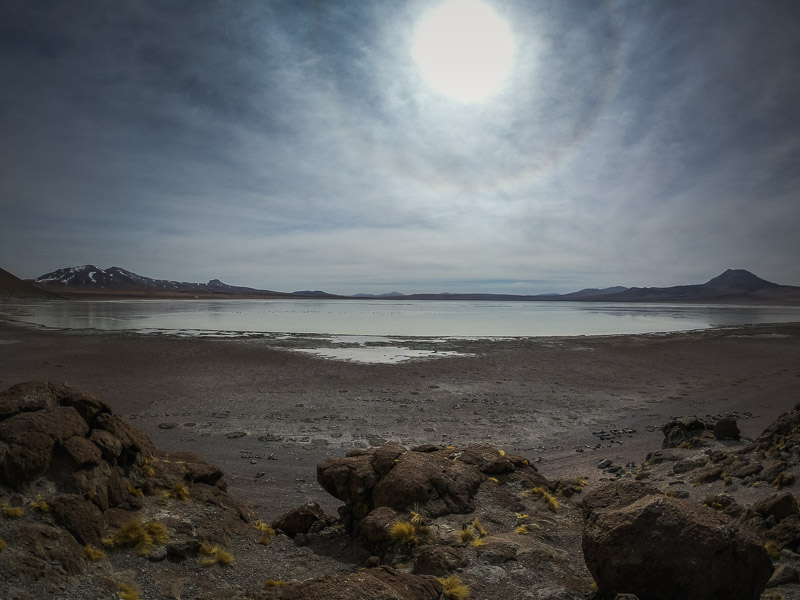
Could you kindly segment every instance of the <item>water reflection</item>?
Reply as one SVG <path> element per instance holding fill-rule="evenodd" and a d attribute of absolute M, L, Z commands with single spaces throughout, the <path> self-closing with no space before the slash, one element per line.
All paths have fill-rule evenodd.
<path fill-rule="evenodd" d="M 480 336 L 501 337 L 524 336 L 600 335 L 663 332 L 769 323 L 800 322 L 800 307 L 762 306 L 537 302 L 344 300 L 125 300 L 121 301 L 67 301 L 11 304 L 0 304 L 0 314 L 10 319 L 51 328 L 148 331 L 187 331 L 198 335 L 235 332 L 405 336 Z"/>

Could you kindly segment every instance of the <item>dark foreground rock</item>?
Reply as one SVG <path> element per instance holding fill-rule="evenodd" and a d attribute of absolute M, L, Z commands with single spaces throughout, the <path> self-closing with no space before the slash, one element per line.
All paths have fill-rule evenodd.
<path fill-rule="evenodd" d="M 616 484 L 611 484 L 607 493 L 596 496 L 603 501 L 593 504 L 591 496 L 585 503 L 586 523 L 583 536 L 583 553 L 588 567 L 595 579 L 600 593 L 612 598 L 619 593 L 634 593 L 642 600 L 706 600 L 712 598 L 725 598 L 729 600 L 757 600 L 774 570 L 770 559 L 757 536 L 737 525 L 731 518 L 692 502 L 657 494 L 648 494 L 631 502 L 636 492 L 630 488 L 620 495 L 619 502 L 609 502 L 608 497 L 614 495 Z"/>

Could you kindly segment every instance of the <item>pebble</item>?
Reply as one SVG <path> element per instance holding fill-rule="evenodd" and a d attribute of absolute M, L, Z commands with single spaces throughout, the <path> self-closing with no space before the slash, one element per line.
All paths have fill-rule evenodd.
<path fill-rule="evenodd" d="M 605 469 L 611 466 L 614 462 L 609 459 L 603 459 L 598 463 L 597 468 L 601 469 Z"/>

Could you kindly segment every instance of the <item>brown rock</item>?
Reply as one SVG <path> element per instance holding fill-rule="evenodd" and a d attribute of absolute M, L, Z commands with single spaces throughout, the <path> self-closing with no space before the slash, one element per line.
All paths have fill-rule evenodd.
<path fill-rule="evenodd" d="M 372 467 L 372 454 L 362 454 L 355 456 L 350 456 L 343 458 L 327 458 L 317 466 L 317 480 L 326 492 L 340 500 L 353 503 L 368 502 L 369 493 L 378 481 L 377 475 Z"/>
<path fill-rule="evenodd" d="M 767 588 L 776 587 L 790 583 L 793 583 L 800 580 L 800 573 L 795 569 L 785 564 L 781 564 L 776 566 L 775 570 L 767 585 Z"/>
<path fill-rule="evenodd" d="M 25 552 L 16 554 L 11 560 L 11 553 L 7 551 L 0 558 L 2 573 L 9 581 L 25 584 L 30 584 L 38 581 L 58 579 L 68 575 L 78 575 L 86 571 L 86 565 L 81 547 L 75 539 L 65 530 L 42 523 L 22 524 L 15 532 L 14 547 Z M 4 557 L 10 558 L 3 562 Z"/>
<path fill-rule="evenodd" d="M 516 545 L 507 541 L 489 538 L 483 542 L 485 543 L 478 548 L 478 554 L 482 561 L 489 563 L 487 564 L 497 565 L 516 560 L 518 549 Z"/>
<path fill-rule="evenodd" d="M 378 477 L 383 477 L 395 466 L 397 457 L 407 452 L 405 447 L 396 443 L 387 443 L 374 451 L 371 463 L 373 469 Z"/>
<path fill-rule="evenodd" d="M 74 436 L 80 436 L 85 437 L 88 433 L 89 429 L 86 423 L 77 411 L 71 407 L 57 407 L 52 409 L 33 412 L 24 412 L 8 418 L 0 422 L 0 438 L 10 443 L 24 444 L 26 436 L 32 433 L 44 433 L 60 443 Z"/>
<path fill-rule="evenodd" d="M 103 514 L 93 502 L 74 495 L 62 495 L 52 499 L 50 503 L 56 523 L 62 525 L 73 534 L 78 541 L 83 544 L 98 544 L 106 526 Z"/>
<path fill-rule="evenodd" d="M 466 513 L 474 510 L 473 498 L 485 476 L 472 466 L 456 461 L 450 460 L 438 453 L 427 453 L 409 452 L 400 456 L 396 465 L 388 474 L 374 486 L 372 498 L 374 506 L 389 506 L 402 513 L 416 506 L 423 509 L 426 514 L 433 518 L 451 513 Z"/>
<path fill-rule="evenodd" d="M 375 568 L 343 575 L 319 577 L 302 583 L 262 590 L 255 593 L 255 599 L 298 600 L 440 600 L 442 592 L 442 586 L 435 578 L 399 572 L 387 566 L 380 566 Z"/>
<path fill-rule="evenodd" d="M 23 412 L 29 412 L 55 408 L 58 404 L 58 397 L 50 387 L 49 382 L 35 381 L 17 384 L 0 393 L 0 420 L 4 419 Z"/>
<path fill-rule="evenodd" d="M 70 438 L 63 443 L 63 448 L 76 467 L 91 467 L 99 465 L 102 459 L 102 453 L 98 446 L 85 437 L 74 436 Z"/>
<path fill-rule="evenodd" d="M 714 437 L 719 440 L 730 439 L 739 439 L 740 435 L 740 431 L 738 427 L 736 419 L 730 418 L 722 418 L 715 423 L 713 429 Z"/>
<path fill-rule="evenodd" d="M 43 474 L 49 466 L 55 442 L 53 438 L 45 433 L 32 432 L 27 434 L 22 442 L 18 444 L 6 444 L 6 450 L 0 456 L 0 475 L 4 481 L 14 489 L 18 489 L 23 482 L 30 481 Z"/>
<path fill-rule="evenodd" d="M 753 534 L 737 527 L 731 519 L 692 502 L 652 494 L 621 508 L 607 508 L 594 512 L 584 528 L 583 550 L 586 563 L 602 594 L 633 593 L 646 600 L 706 600 L 710 598 L 725 598 L 729 600 L 757 600 L 772 573 L 772 564 L 759 539 Z"/>
<path fill-rule="evenodd" d="M 192 482 L 218 486 L 225 490 L 227 486 L 222 479 L 223 473 L 220 467 L 208 463 L 199 454 L 188 452 L 177 452 L 168 454 L 168 459 L 182 470 L 185 479 Z"/>
<path fill-rule="evenodd" d="M 755 504 L 752 509 L 760 515 L 765 518 L 773 516 L 778 523 L 785 518 L 794 515 L 800 515 L 800 510 L 796 499 L 789 491 L 781 494 L 775 494 Z"/>
<path fill-rule="evenodd" d="M 468 561 L 459 549 L 443 546 L 434 545 L 424 547 L 420 552 L 414 565 L 413 573 L 420 575 L 445 576 L 454 572 L 458 569 L 467 566 Z"/>
<path fill-rule="evenodd" d="M 782 548 L 787 548 L 796 553 L 800 548 L 800 515 L 791 515 L 784 518 L 768 531 L 765 537 L 776 542 Z"/>
<path fill-rule="evenodd" d="M 97 428 L 106 430 L 119 440 L 122 446 L 122 452 L 119 458 L 120 462 L 124 465 L 134 462 L 135 456 L 138 452 L 150 457 L 155 451 L 155 447 L 147 434 L 130 425 L 119 416 L 107 413 L 101 413 L 96 417 L 95 425 Z"/>
<path fill-rule="evenodd" d="M 599 487 L 587 493 L 580 503 L 583 512 L 584 520 L 588 522 L 592 520 L 596 514 L 609 509 L 616 510 L 627 506 L 648 495 L 657 495 L 661 494 L 660 490 L 643 482 L 620 481 Z"/>
<path fill-rule="evenodd" d="M 684 443 L 689 443 L 695 445 L 702 442 L 698 439 L 704 435 L 706 428 L 705 423 L 694 417 L 688 417 L 671 421 L 662 427 L 665 438 L 662 444 L 662 448 L 674 448 Z"/>
<path fill-rule="evenodd" d="M 299 533 L 308 533 L 315 524 L 320 522 L 324 524 L 333 522 L 336 519 L 331 515 L 327 513 L 314 501 L 295 508 L 282 515 L 272 522 L 272 527 L 284 532 L 288 536 L 293 537 Z"/>
<path fill-rule="evenodd" d="M 359 525 L 359 533 L 370 548 L 379 548 L 384 545 L 390 543 L 391 539 L 388 530 L 389 526 L 398 519 L 398 513 L 389 507 L 380 507 L 371 511 L 366 517 L 362 519 Z"/>
<path fill-rule="evenodd" d="M 105 459 L 111 461 L 119 457 L 122 452 L 122 443 L 108 431 L 101 429 L 93 429 L 88 439 L 100 448 Z"/>

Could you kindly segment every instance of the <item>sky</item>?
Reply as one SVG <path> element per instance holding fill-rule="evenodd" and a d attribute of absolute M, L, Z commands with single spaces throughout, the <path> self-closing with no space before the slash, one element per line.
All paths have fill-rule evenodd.
<path fill-rule="evenodd" d="M 68 265 L 119 266 L 149 277 L 197 282 L 218 278 L 230 284 L 284 291 L 319 289 L 333 293 L 446 292 L 550 293 L 605 286 L 662 286 L 705 282 L 728 268 L 745 268 L 770 281 L 800 286 L 800 4 L 795 0 L 595 0 L 302 1 L 108 0 L 3 0 L 0 4 L 0 267 L 28 279 Z M 459 42 L 447 41 L 467 27 Z"/>

